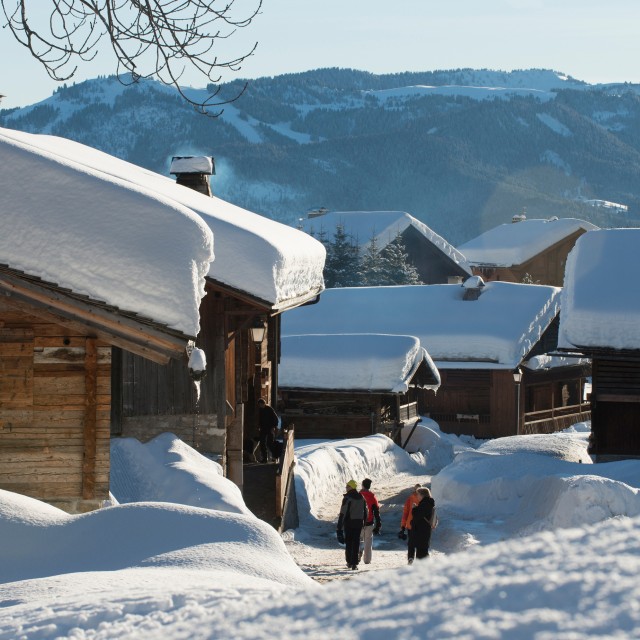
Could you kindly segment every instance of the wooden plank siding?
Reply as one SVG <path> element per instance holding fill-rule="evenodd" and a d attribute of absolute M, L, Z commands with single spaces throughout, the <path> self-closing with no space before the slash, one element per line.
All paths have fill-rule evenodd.
<path fill-rule="evenodd" d="M 577 422 L 589 419 L 588 406 L 581 402 L 584 377 L 589 374 L 589 368 L 582 365 L 533 372 L 526 370 L 519 390 L 521 400 L 518 404 L 518 390 L 510 370 L 440 369 L 441 385 L 437 393 L 425 390 L 419 392 L 419 412 L 434 419 L 444 431 L 460 435 L 472 435 L 478 438 L 492 438 L 514 435 L 518 433 L 547 433 L 559 430 Z"/>
<path fill-rule="evenodd" d="M 606 356 L 594 355 L 593 362 L 593 382 L 591 398 L 592 406 L 592 432 L 590 452 L 595 455 L 598 461 L 623 457 L 640 457 L 640 356 L 621 358 L 607 358 Z"/>
<path fill-rule="evenodd" d="M 108 498 L 109 481 L 111 346 L 94 338 L 52 322 L 45 322 L 41 315 L 31 316 L 5 302 L 0 302 L 0 488 L 20 493 L 49 502 L 72 512 L 94 508 Z"/>
<path fill-rule="evenodd" d="M 567 257 L 579 237 L 587 231 L 580 229 L 541 252 L 529 260 L 519 265 L 514 265 L 507 267 L 485 266 L 472 266 L 473 275 L 479 275 L 486 281 L 499 281 L 519 283 L 523 282 L 526 276 L 530 276 L 532 283 L 563 287 L 565 265 Z"/>
<path fill-rule="evenodd" d="M 384 428 L 392 429 L 395 416 L 396 395 L 375 393 L 287 390 L 281 390 L 282 417 L 286 425 L 294 428 L 295 437 L 299 439 L 317 438 L 322 439 L 332 439 L 362 437 L 380 432 Z"/>
<path fill-rule="evenodd" d="M 134 437 L 145 442 L 164 432 L 171 432 L 203 452 L 226 455 L 227 430 L 234 421 L 234 414 L 238 405 L 245 404 L 243 431 L 252 437 L 256 429 L 256 402 L 258 397 L 263 397 L 269 402 L 272 395 L 272 366 L 269 356 L 269 346 L 271 331 L 258 348 L 250 338 L 249 328 L 256 315 L 267 317 L 267 312 L 207 283 L 207 293 L 200 305 L 200 331 L 195 344 L 205 352 L 208 372 L 200 382 L 200 398 L 197 402 L 196 389 L 187 367 L 187 356 L 163 365 L 151 363 L 136 355 L 123 351 L 119 354 L 122 398 L 114 397 L 114 436 Z M 270 318 L 269 326 L 276 321 Z"/>

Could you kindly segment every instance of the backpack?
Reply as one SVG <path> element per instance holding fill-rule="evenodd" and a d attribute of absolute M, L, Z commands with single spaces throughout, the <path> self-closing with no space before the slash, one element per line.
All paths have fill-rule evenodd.
<path fill-rule="evenodd" d="M 367 519 L 367 504 L 363 496 L 358 493 L 354 497 L 349 496 L 345 516 L 345 520 L 362 523 Z"/>
<path fill-rule="evenodd" d="M 429 523 L 432 530 L 437 528 L 439 521 L 436 511 L 436 507 L 434 506 L 432 510 L 432 514 Z"/>

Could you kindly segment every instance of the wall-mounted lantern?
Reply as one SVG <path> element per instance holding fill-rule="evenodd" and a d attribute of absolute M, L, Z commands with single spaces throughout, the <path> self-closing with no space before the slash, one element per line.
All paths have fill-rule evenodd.
<path fill-rule="evenodd" d="M 266 331 L 266 324 L 264 318 L 260 316 L 256 316 L 250 328 L 251 335 L 254 342 L 258 345 L 262 343 L 264 339 Z"/>

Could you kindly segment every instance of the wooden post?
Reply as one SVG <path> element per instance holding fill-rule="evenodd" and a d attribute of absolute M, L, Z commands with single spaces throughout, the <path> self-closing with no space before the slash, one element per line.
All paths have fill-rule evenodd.
<path fill-rule="evenodd" d="M 215 325 L 213 343 L 214 341 L 212 370 L 214 375 L 214 400 L 217 419 L 217 428 L 225 431 L 225 441 L 223 449 L 222 469 L 228 474 L 226 458 L 227 440 L 228 442 L 227 423 L 226 366 L 226 326 L 224 310 L 224 300 L 216 293 L 214 320 Z"/>
<path fill-rule="evenodd" d="M 235 415 L 229 422 L 229 428 L 227 434 L 227 454 L 228 478 L 238 486 L 242 492 L 243 486 L 243 450 L 244 428 L 244 404 L 237 404 L 235 408 Z"/>
<path fill-rule="evenodd" d="M 82 496 L 84 500 L 95 499 L 96 469 L 96 454 L 97 444 L 96 435 L 97 413 L 97 351 L 95 338 L 87 338 L 85 344 L 85 413 L 83 431 L 83 443 Z"/>

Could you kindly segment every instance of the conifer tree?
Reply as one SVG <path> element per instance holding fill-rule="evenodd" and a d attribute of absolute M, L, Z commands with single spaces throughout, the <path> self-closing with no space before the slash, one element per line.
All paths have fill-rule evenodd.
<path fill-rule="evenodd" d="M 337 225 L 333 240 L 327 244 L 327 255 L 324 272 L 325 286 L 329 288 L 339 288 L 359 285 L 358 276 L 359 272 L 360 252 L 359 247 L 352 237 L 346 233 L 343 225 Z"/>
<path fill-rule="evenodd" d="M 386 279 L 385 272 L 385 262 L 379 250 L 377 239 L 374 232 L 369 242 L 362 253 L 360 263 L 359 286 L 377 286 L 384 283 Z"/>
<path fill-rule="evenodd" d="M 405 246 L 400 233 L 398 233 L 393 241 L 383 250 L 383 270 L 385 282 L 379 284 L 396 285 L 413 285 L 422 284 L 418 273 L 416 269 L 409 261 Z"/>

